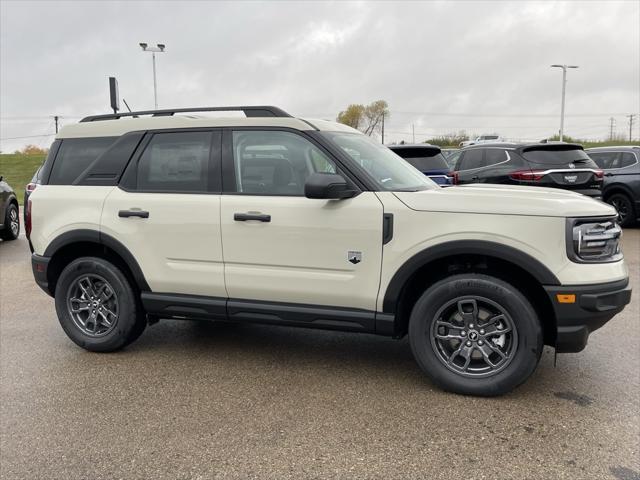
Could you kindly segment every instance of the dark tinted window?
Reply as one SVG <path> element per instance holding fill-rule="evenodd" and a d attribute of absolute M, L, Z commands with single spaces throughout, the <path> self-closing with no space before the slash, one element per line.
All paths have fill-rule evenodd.
<path fill-rule="evenodd" d="M 283 195 L 300 196 L 304 195 L 304 185 L 307 177 L 313 173 L 336 173 L 336 168 L 333 162 L 312 143 L 299 135 L 287 132 L 271 131 L 233 131 L 233 144 L 237 191 L 252 194 Z"/>
<path fill-rule="evenodd" d="M 483 167 L 484 165 L 484 154 L 483 150 L 477 149 L 473 149 L 465 152 L 462 158 L 460 165 L 459 170 L 468 170 Z"/>
<path fill-rule="evenodd" d="M 397 154 L 403 158 L 413 166 L 421 171 L 434 170 L 439 170 L 448 169 L 448 165 L 446 160 L 438 148 L 402 148 L 400 149 L 391 149 Z"/>
<path fill-rule="evenodd" d="M 599 152 L 597 153 L 590 153 L 588 154 L 591 158 L 597 165 L 599 168 L 606 169 L 612 168 L 611 166 L 613 162 L 618 155 L 617 153 L 613 152 Z"/>
<path fill-rule="evenodd" d="M 209 178 L 209 157 L 212 136 L 210 132 L 180 132 L 155 134 L 140 158 L 137 168 L 137 189 L 142 191 L 183 192 L 204 192 L 208 190 Z"/>
<path fill-rule="evenodd" d="M 629 152 L 621 152 L 619 160 L 619 167 L 617 168 L 622 168 L 630 166 L 636 163 L 638 161 L 637 160 L 634 154 Z"/>
<path fill-rule="evenodd" d="M 94 138 L 63 139 L 56 157 L 54 163 L 49 180 L 49 184 L 56 185 L 71 185 L 85 169 L 112 144 L 113 144 L 118 137 L 97 137 Z"/>
<path fill-rule="evenodd" d="M 489 166 L 504 162 L 508 160 L 507 152 L 505 150 L 497 149 L 486 149 L 485 152 L 485 158 L 484 165 Z"/>
<path fill-rule="evenodd" d="M 565 165 L 574 162 L 584 162 L 590 160 L 587 154 L 582 149 L 542 149 L 538 150 L 524 151 L 523 156 L 527 161 L 540 164 L 551 165 Z"/>

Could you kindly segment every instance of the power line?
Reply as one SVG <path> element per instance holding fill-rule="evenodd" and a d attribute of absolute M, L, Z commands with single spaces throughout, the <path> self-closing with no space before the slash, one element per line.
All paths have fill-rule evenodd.
<path fill-rule="evenodd" d="M 12 137 L 8 137 L 0 138 L 0 141 L 8 140 L 12 140 L 29 138 L 46 137 L 53 136 L 57 135 L 54 133 L 50 133 L 52 134 L 32 135 L 28 136 Z"/>

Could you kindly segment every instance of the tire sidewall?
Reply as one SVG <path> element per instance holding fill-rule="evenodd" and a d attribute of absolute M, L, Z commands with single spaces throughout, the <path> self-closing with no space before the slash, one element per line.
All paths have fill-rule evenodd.
<path fill-rule="evenodd" d="M 415 304 L 409 321 L 409 337 L 412 350 L 417 362 L 422 369 L 433 381 L 446 390 L 464 394 L 490 396 L 504 394 L 524 382 L 535 370 L 543 348 L 542 330 L 535 311 L 528 300 L 515 288 L 503 281 L 486 275 L 474 274 L 452 276 L 440 281 L 428 288 Z M 431 343 L 431 330 L 437 312 L 446 302 L 468 295 L 482 296 L 496 302 L 510 315 L 518 335 L 517 349 L 511 361 L 503 370 L 492 376 L 479 378 L 464 377 L 448 369 L 439 358 Z"/>
<path fill-rule="evenodd" d="M 18 238 L 20 231 L 21 226 L 19 220 L 19 211 L 15 204 L 11 203 L 6 209 L 4 221 L 4 226 L 1 237 L 5 240 L 14 240 Z M 14 235 L 11 229 L 10 220 L 10 215 L 12 210 L 15 210 L 18 221 L 18 231 L 16 235 Z"/>
<path fill-rule="evenodd" d="M 636 215 L 634 205 L 631 199 L 626 194 L 620 193 L 614 193 L 607 199 L 607 203 L 610 203 L 613 207 L 613 200 L 617 198 L 621 200 L 626 204 L 628 213 L 626 218 L 622 221 L 620 223 L 621 226 L 626 227 L 632 225 L 636 219 Z"/>
<path fill-rule="evenodd" d="M 55 305 L 58 318 L 62 327 L 71 340 L 79 346 L 88 350 L 105 352 L 117 350 L 127 344 L 138 321 L 136 309 L 136 302 L 133 291 L 126 278 L 119 269 L 112 264 L 102 259 L 95 257 L 85 257 L 74 260 L 63 270 L 58 279 L 55 292 Z M 118 317 L 116 326 L 112 331 L 101 337 L 91 337 L 83 333 L 75 324 L 67 308 L 67 297 L 70 285 L 84 274 L 94 274 L 102 276 L 112 287 L 118 299 Z"/>

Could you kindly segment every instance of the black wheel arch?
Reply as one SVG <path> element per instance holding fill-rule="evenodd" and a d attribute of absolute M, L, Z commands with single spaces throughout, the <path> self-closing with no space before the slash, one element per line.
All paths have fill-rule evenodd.
<path fill-rule="evenodd" d="M 607 185 L 603 190 L 603 199 L 605 202 L 609 200 L 610 197 L 616 194 L 623 194 L 627 196 L 631 201 L 633 205 L 634 201 L 634 195 L 632 189 L 627 185 L 623 183 L 614 183 L 616 184 Z"/>
<path fill-rule="evenodd" d="M 419 252 L 404 263 L 395 273 L 385 291 L 383 302 L 383 313 L 394 316 L 394 336 L 401 336 L 406 333 L 410 314 L 416 300 L 428 286 L 446 277 L 460 273 L 483 273 L 507 281 L 523 291 L 536 305 L 544 325 L 546 344 L 554 344 L 556 335 L 555 314 L 543 286 L 560 285 L 558 278 L 541 262 L 528 254 L 515 248 L 494 242 L 478 240 L 461 240 L 442 243 Z"/>
<path fill-rule="evenodd" d="M 75 259 L 84 256 L 97 256 L 109 260 L 121 269 L 132 283 L 133 288 L 139 292 L 151 290 L 138 263 L 132 253 L 120 242 L 111 236 L 97 230 L 87 229 L 79 229 L 66 232 L 55 238 L 46 248 L 43 256 L 49 258 L 47 277 L 49 293 L 53 296 L 58 278 L 65 266 Z"/>

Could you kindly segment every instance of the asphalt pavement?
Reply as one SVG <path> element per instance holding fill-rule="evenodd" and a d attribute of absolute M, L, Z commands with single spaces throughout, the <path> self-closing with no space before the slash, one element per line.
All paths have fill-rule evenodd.
<path fill-rule="evenodd" d="M 335 478 L 524 479 L 640 479 L 640 228 L 624 231 L 624 249 L 634 289 L 633 301 L 624 311 L 591 337 L 585 352 L 560 355 L 555 368 L 553 349 L 546 348 L 539 366 L 527 383 L 505 397 L 490 399 L 459 396 L 440 391 L 423 376 L 413 360 L 407 339 L 397 340 L 369 335 L 267 326 L 163 320 L 147 329 L 138 341 L 119 353 L 99 354 L 84 351 L 68 340 L 58 323 L 53 302 L 33 281 L 26 238 L 0 244 L 0 479 L 94 479 Z"/>

